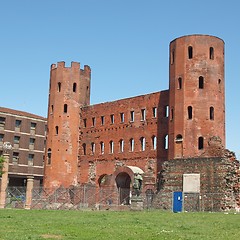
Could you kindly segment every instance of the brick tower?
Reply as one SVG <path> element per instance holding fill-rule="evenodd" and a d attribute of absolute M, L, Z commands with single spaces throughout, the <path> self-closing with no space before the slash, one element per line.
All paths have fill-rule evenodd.
<path fill-rule="evenodd" d="M 49 188 L 62 186 L 65 187 L 73 186 L 77 184 L 78 169 L 78 149 L 79 127 L 79 121 L 80 107 L 85 106 L 90 104 L 90 86 L 91 70 L 89 66 L 84 66 L 84 70 L 80 69 L 80 63 L 72 62 L 71 67 L 65 67 L 65 62 L 60 62 L 57 65 L 53 63 L 51 67 L 50 78 L 49 102 L 48 104 L 48 125 L 46 146 L 45 163 L 44 187 Z"/>
<path fill-rule="evenodd" d="M 170 43 L 170 53 L 169 94 L 169 148 L 168 159 L 185 158 L 197 157 L 201 156 L 210 157 L 211 155 L 208 150 L 211 139 L 214 138 L 221 142 L 221 146 L 225 146 L 225 104 L 224 81 L 224 41 L 214 36 L 202 35 L 191 35 L 178 38 L 174 40 Z"/>

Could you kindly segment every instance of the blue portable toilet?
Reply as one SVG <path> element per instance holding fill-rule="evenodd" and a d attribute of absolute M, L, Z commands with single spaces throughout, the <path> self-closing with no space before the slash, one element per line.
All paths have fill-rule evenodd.
<path fill-rule="evenodd" d="M 173 212 L 176 213 L 178 212 L 182 212 L 182 206 L 183 202 L 182 198 L 183 196 L 182 192 L 173 192 Z"/>

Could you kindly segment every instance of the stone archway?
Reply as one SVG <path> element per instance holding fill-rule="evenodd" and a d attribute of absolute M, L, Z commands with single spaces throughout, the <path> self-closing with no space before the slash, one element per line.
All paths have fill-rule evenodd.
<path fill-rule="evenodd" d="M 112 181 L 111 185 L 113 186 L 113 185 L 117 186 L 119 194 L 119 200 L 120 204 L 129 205 L 131 201 L 131 198 L 132 184 L 134 180 L 134 174 L 137 173 L 143 174 L 144 173 L 143 170 L 138 167 L 134 166 L 121 166 L 123 167 L 119 167 L 113 174 L 112 177 Z"/>

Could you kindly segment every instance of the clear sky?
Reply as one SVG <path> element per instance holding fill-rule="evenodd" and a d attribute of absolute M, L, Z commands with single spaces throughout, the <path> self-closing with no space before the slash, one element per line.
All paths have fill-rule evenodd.
<path fill-rule="evenodd" d="M 59 61 L 65 61 L 68 67 L 73 60 L 79 62 L 83 65 L 89 65 L 92 69 L 91 92 L 91 104 L 115 100 L 168 89 L 168 79 L 169 43 L 174 39 L 183 35 L 196 34 L 207 34 L 221 37 L 225 42 L 225 71 L 227 148 L 234 151 L 240 159 L 239 137 L 240 109 L 238 96 L 240 96 L 240 33 L 239 29 L 240 17 L 240 0 L 221 1 L 217 0 L 203 0 L 199 1 L 181 0 L 166 1 L 162 0 L 45 0 L 38 1 L 28 0 L 1 0 L 0 9 L 0 77 L 1 89 L 0 106 L 25 111 L 46 117 L 47 113 L 49 78 L 50 65 Z"/>

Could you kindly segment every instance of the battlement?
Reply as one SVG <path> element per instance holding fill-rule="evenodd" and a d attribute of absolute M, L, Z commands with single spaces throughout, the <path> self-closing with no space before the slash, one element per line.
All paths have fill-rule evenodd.
<path fill-rule="evenodd" d="M 68 69 L 73 68 L 82 70 L 81 71 L 81 72 L 90 74 L 89 73 L 91 72 L 91 68 L 87 65 L 86 66 L 85 64 L 83 69 L 80 68 L 80 63 L 78 62 L 71 62 L 71 66 L 70 67 L 66 67 L 65 62 L 63 61 L 59 62 L 56 63 L 58 64 L 52 64 L 51 66 L 51 70 L 59 68 L 70 68 Z"/>

